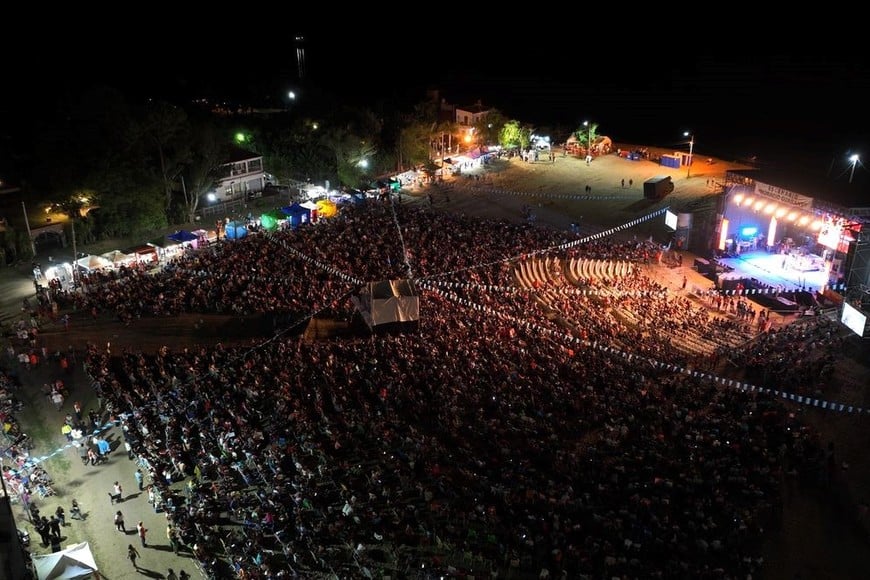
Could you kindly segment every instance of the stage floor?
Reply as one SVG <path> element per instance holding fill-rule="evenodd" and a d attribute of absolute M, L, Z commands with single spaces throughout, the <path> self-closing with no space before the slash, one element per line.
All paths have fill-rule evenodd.
<path fill-rule="evenodd" d="M 735 258 L 718 258 L 718 262 L 734 270 L 720 275 L 720 280 L 727 279 L 754 278 L 770 286 L 782 286 L 784 290 L 803 289 L 811 292 L 820 290 L 829 284 L 828 273 L 822 263 L 819 270 L 801 271 L 795 268 L 795 260 L 785 260 L 786 255 L 762 251 L 746 252 Z M 785 261 L 786 267 L 782 267 Z"/>

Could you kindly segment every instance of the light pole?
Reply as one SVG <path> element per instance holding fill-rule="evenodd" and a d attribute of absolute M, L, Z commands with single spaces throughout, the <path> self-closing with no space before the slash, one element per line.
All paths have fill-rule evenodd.
<path fill-rule="evenodd" d="M 694 135 L 688 131 L 684 132 L 684 136 L 689 137 L 689 156 L 687 166 L 687 180 L 690 176 L 690 173 L 693 157 Z"/>
<path fill-rule="evenodd" d="M 591 140 L 591 124 L 588 120 L 583 122 L 583 124 L 587 129 L 587 164 L 591 156 L 592 145 Z"/>
<path fill-rule="evenodd" d="M 851 184 L 853 179 L 855 168 L 860 159 L 858 154 L 852 154 L 849 159 L 851 162 L 851 170 L 850 174 L 849 183 Z"/>

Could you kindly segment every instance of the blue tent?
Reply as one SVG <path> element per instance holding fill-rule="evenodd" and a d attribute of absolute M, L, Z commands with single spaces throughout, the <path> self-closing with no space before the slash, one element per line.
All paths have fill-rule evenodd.
<path fill-rule="evenodd" d="M 184 230 L 179 230 L 174 233 L 167 236 L 168 239 L 175 241 L 179 243 L 190 242 L 198 240 L 198 237 L 194 234 L 188 231 Z"/>
<path fill-rule="evenodd" d="M 302 206 L 298 203 L 294 203 L 293 205 L 287 206 L 281 208 L 281 212 L 286 215 L 291 227 L 295 228 L 302 224 L 308 223 L 311 218 L 311 214 L 310 210 Z"/>
<path fill-rule="evenodd" d="M 225 231 L 225 235 L 226 239 L 231 240 L 236 240 L 241 239 L 247 236 L 248 232 L 247 228 L 243 223 L 237 222 L 230 222 L 226 224 Z"/>

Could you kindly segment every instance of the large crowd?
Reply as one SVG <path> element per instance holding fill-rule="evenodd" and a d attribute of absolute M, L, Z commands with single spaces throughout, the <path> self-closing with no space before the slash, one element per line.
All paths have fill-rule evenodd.
<path fill-rule="evenodd" d="M 562 248 L 578 239 L 576 234 L 384 203 L 350 208 L 320 224 L 219 242 L 181 255 L 158 274 L 132 269 L 88 280 L 87 293 L 56 297 L 84 310 L 110 309 L 124 322 L 185 312 L 273 313 L 294 321 L 315 315 L 355 318 L 350 296 L 361 281 L 413 277 L 421 294 L 420 321 L 411 329 L 311 340 L 290 332 L 245 345 L 116 352 L 91 344 L 85 362 L 98 395 L 143 466 L 179 538 L 208 569 L 216 569 L 220 553 L 240 580 L 333 574 L 355 577 L 377 569 L 422 575 L 464 570 L 514 571 L 530 577 L 736 578 L 760 572 L 763 529 L 777 522 L 780 479 L 790 472 L 817 468 L 823 444 L 780 401 L 759 393 L 726 387 L 653 361 L 685 362 L 688 358 L 674 348 L 672 333 L 693 326 L 721 323 L 636 272 L 616 289 L 635 292 L 630 299 L 580 303 L 562 293 L 556 305 L 570 313 L 570 329 L 530 294 L 498 292 L 513 283 L 512 269 L 532 249 L 550 248 L 565 258 L 619 259 L 639 264 L 651 259 L 648 241 L 604 240 Z M 765 356 L 790 351 L 797 337 L 786 331 L 769 331 L 760 338 Z M 829 336 L 813 342 L 811 349 L 837 345 Z M 656 332 L 631 330 L 632 324 L 660 325 Z M 643 357 L 627 357 L 632 345 L 642 348 Z"/>

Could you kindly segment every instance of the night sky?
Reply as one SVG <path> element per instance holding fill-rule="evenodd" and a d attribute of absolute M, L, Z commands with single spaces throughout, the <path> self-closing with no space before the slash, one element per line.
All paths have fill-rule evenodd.
<path fill-rule="evenodd" d="M 20 105 L 43 103 L 50 94 L 94 82 L 108 83 L 134 95 L 186 97 L 199 95 L 280 102 L 287 89 L 305 85 L 298 78 L 294 36 L 305 36 L 306 79 L 354 104 L 381 102 L 405 108 L 423 100 L 426 89 L 437 88 L 450 103 L 471 104 L 479 100 L 513 118 L 541 127 L 579 127 L 585 119 L 599 124 L 599 132 L 619 141 L 685 149 L 684 130 L 695 132 L 696 152 L 733 159 L 754 157 L 779 162 L 794 160 L 822 171 L 846 165 L 846 157 L 855 151 L 870 159 L 870 117 L 866 110 L 870 97 L 870 68 L 863 52 L 852 52 L 841 46 L 820 50 L 811 42 L 763 42 L 756 33 L 740 34 L 714 30 L 693 32 L 692 43 L 646 42 L 637 26 L 605 40 L 598 27 L 586 36 L 582 25 L 567 23 L 542 35 L 490 23 L 490 18 L 468 20 L 450 12 L 430 18 L 348 18 L 335 25 L 313 26 L 306 20 L 262 17 L 263 24 L 245 25 L 245 18 L 229 30 L 218 30 L 206 19 L 195 23 L 156 16 L 160 29 L 92 28 L 86 31 L 57 29 L 67 40 L 48 56 L 33 54 L 9 61 L 6 76 L 17 79 L 22 90 L 14 95 Z M 668 28 L 667 38 L 680 39 L 680 30 Z M 587 40 L 595 46 L 590 57 L 583 45 Z"/>

